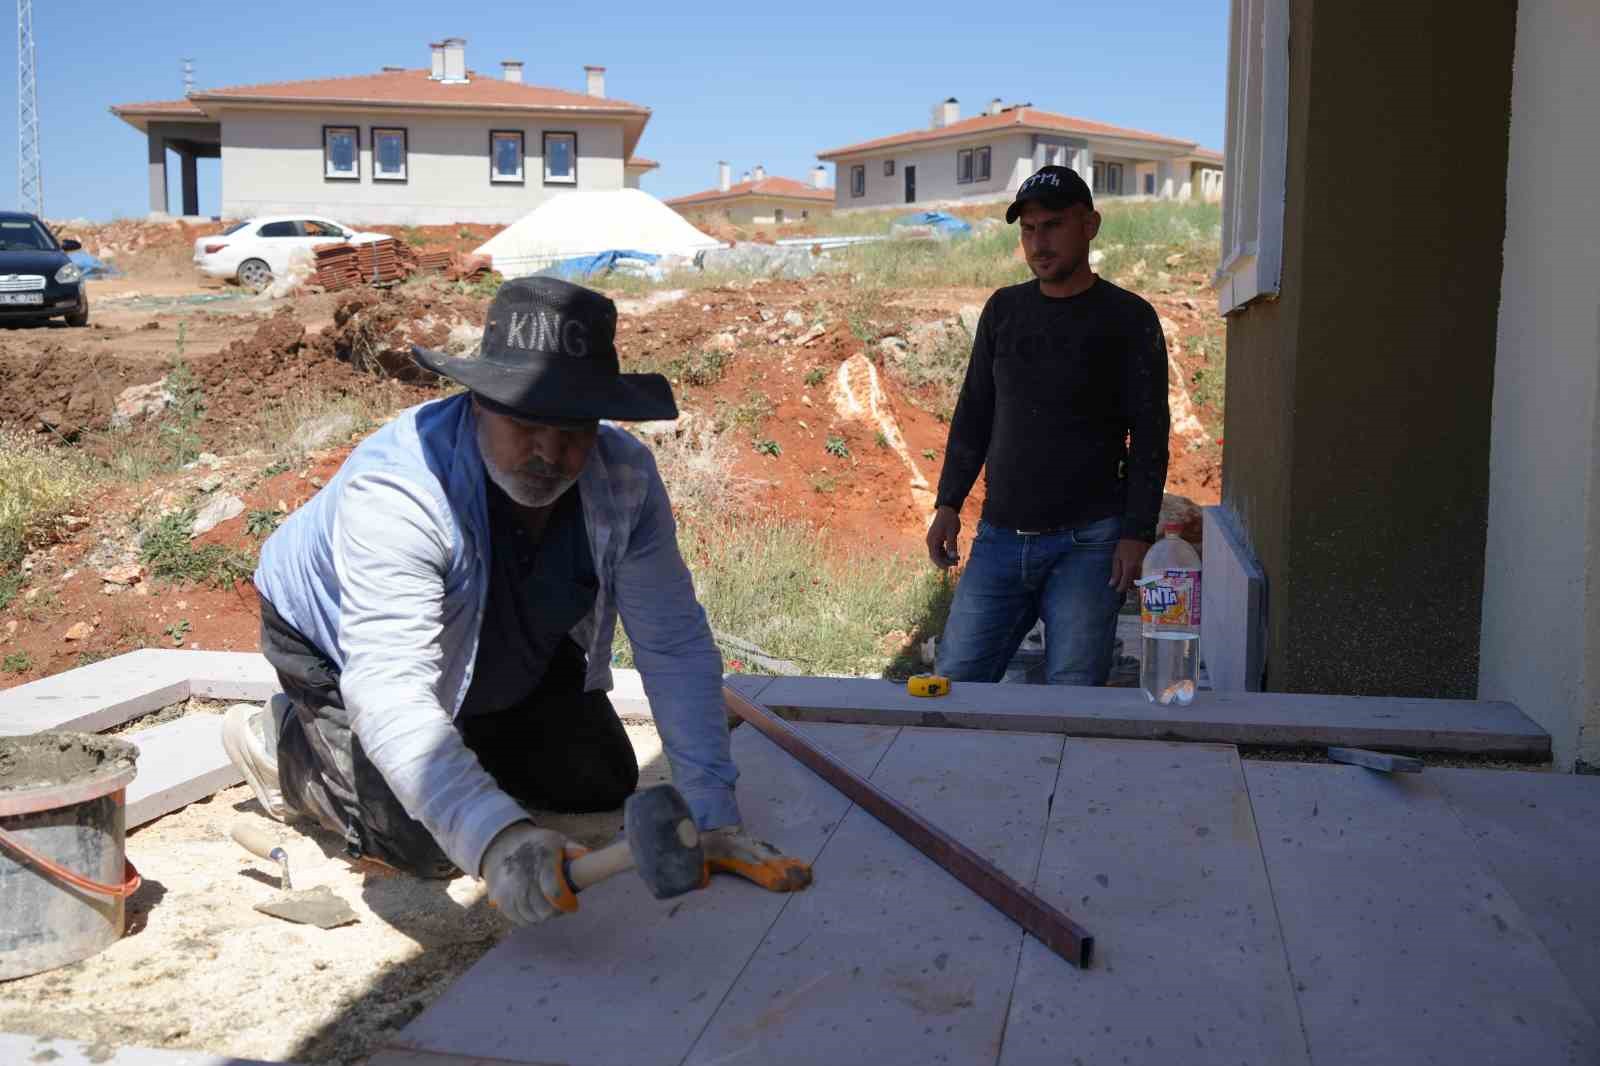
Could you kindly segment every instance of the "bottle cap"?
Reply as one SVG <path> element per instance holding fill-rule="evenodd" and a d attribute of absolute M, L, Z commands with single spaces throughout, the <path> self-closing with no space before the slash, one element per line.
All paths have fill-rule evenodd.
<path fill-rule="evenodd" d="M 1181 534 L 1187 523 L 1176 521 L 1171 522 L 1163 523 L 1162 527 L 1163 533 L 1170 533 Z"/>

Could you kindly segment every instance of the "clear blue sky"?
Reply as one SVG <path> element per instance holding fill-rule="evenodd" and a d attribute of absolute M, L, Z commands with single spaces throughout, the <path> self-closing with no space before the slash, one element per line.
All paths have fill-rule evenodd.
<path fill-rule="evenodd" d="M 181 59 L 193 56 L 198 88 L 374 72 L 384 65 L 426 66 L 428 42 L 448 36 L 466 37 L 469 67 L 497 75 L 501 58 L 522 58 L 528 82 L 582 91 L 584 63 L 608 66 L 608 94 L 654 109 L 637 152 L 663 163 L 643 187 L 661 198 L 711 187 L 718 158 L 731 160 L 736 174 L 759 162 L 772 174 L 804 178 L 818 150 L 925 126 L 935 101 L 956 95 L 968 117 L 995 96 L 1077 116 L 1162 132 L 1222 148 L 1227 37 L 1226 0 L 1011 4 L 837 2 L 709 4 L 618 2 L 353 3 L 342 0 L 256 4 L 185 0 L 123 6 L 95 0 L 43 0 L 34 8 L 46 213 L 52 218 L 142 217 L 148 206 L 143 136 L 107 112 L 114 103 L 182 97 Z M 0 108 L 0 161 L 9 205 L 16 193 L 15 52 L 8 43 L 5 107 Z M 201 163 L 201 212 L 219 211 L 218 164 Z M 173 166 L 168 188 L 176 208 L 179 183 Z"/>

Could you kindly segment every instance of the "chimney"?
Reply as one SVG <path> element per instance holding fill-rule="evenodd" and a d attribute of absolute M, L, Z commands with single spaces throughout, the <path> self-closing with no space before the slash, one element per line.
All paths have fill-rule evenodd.
<path fill-rule="evenodd" d="M 443 41 L 444 61 L 444 75 L 441 80 L 447 83 L 461 84 L 468 81 L 465 57 L 466 39 L 451 37 Z"/>
<path fill-rule="evenodd" d="M 586 78 L 586 92 L 590 97 L 605 98 L 606 94 L 605 87 L 605 74 L 606 68 L 602 66 L 585 66 Z"/>
<path fill-rule="evenodd" d="M 827 186 L 827 174 L 826 169 L 822 164 L 818 164 L 812 171 L 812 186 L 818 189 L 825 189 Z"/>
<path fill-rule="evenodd" d="M 1004 109 L 1002 99 L 998 97 L 992 99 L 988 107 L 987 114 L 992 116 L 1001 114 Z"/>
<path fill-rule="evenodd" d="M 951 97 L 934 106 L 932 128 L 937 129 L 952 125 L 960 119 L 960 110 L 957 98 Z"/>
<path fill-rule="evenodd" d="M 381 68 L 383 73 L 403 73 L 406 69 L 405 67 L 396 65 L 385 65 Z"/>
<path fill-rule="evenodd" d="M 445 46 L 443 42 L 434 42 L 429 45 L 431 52 L 430 80 L 442 81 L 445 76 L 445 59 L 444 52 Z"/>
<path fill-rule="evenodd" d="M 523 83 L 523 61 L 503 60 L 501 64 L 504 81 L 512 83 Z"/>
<path fill-rule="evenodd" d="M 728 192 L 731 186 L 731 171 L 730 164 L 725 161 L 719 161 L 718 166 L 719 183 L 718 186 L 720 192 Z"/>
<path fill-rule="evenodd" d="M 751 172 L 748 170 L 742 173 L 741 182 L 744 183 L 749 183 L 751 180 Z"/>
<path fill-rule="evenodd" d="M 764 181 L 767 176 L 764 166 L 758 164 L 753 169 L 753 177 L 754 181 L 759 182 Z"/>

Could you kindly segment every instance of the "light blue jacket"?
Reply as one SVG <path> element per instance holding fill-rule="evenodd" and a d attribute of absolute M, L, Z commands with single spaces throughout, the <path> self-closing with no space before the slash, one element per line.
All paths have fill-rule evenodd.
<path fill-rule="evenodd" d="M 487 594 L 490 548 L 484 472 L 470 398 L 465 394 L 411 408 L 357 447 L 334 478 L 275 532 L 263 546 L 255 586 L 285 620 L 329 656 L 341 671 L 340 689 L 359 741 L 407 811 L 427 828 L 453 862 L 474 875 L 493 836 L 527 814 L 489 777 L 452 723 L 470 686 Z M 735 779 L 721 694 L 721 658 L 680 553 L 667 494 L 648 449 L 621 429 L 602 423 L 594 451 L 579 479 L 584 516 L 600 585 L 594 610 L 571 634 L 588 652 L 587 690 L 611 689 L 610 656 L 618 614 L 627 630 L 675 783 L 704 829 L 737 823 Z"/>

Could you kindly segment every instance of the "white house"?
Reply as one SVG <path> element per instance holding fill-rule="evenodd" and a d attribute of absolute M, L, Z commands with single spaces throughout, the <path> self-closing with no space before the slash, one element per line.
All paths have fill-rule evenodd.
<path fill-rule="evenodd" d="M 1221 199 L 1223 155 L 1187 140 L 1044 111 L 1027 104 L 1006 106 L 994 99 L 982 115 L 962 120 L 958 101 L 951 97 L 934 107 L 931 126 L 819 153 L 817 158 L 837 165 L 835 207 L 840 210 L 952 201 L 1007 198 L 1030 173 L 1047 164 L 1068 165 L 1080 173 L 1098 196 Z"/>
<path fill-rule="evenodd" d="M 637 187 L 640 175 L 657 165 L 632 154 L 651 115 L 649 108 L 605 96 L 605 67 L 585 67 L 584 93 L 523 83 L 521 61 L 503 61 L 499 78 L 468 70 L 464 39 L 454 38 L 433 45 L 428 69 L 387 67 L 375 74 L 196 91 L 183 100 L 113 106 L 111 111 L 148 136 L 151 212 L 165 213 L 167 198 L 166 149 L 176 149 L 182 164 L 183 214 L 197 213 L 196 158 L 221 156 L 222 215 L 235 219 L 264 214 L 320 214 L 354 222 L 390 224 L 510 223 L 551 197 L 573 189 L 606 190 Z"/>
<path fill-rule="evenodd" d="M 784 225 L 832 214 L 834 199 L 832 191 L 826 187 L 826 169 L 819 165 L 814 170 L 808 182 L 768 175 L 763 166 L 757 166 L 737 183 L 732 182 L 730 164 L 724 161 L 718 163 L 718 185 L 710 189 L 666 200 L 666 204 L 690 218 L 715 217 L 739 224 Z"/>

